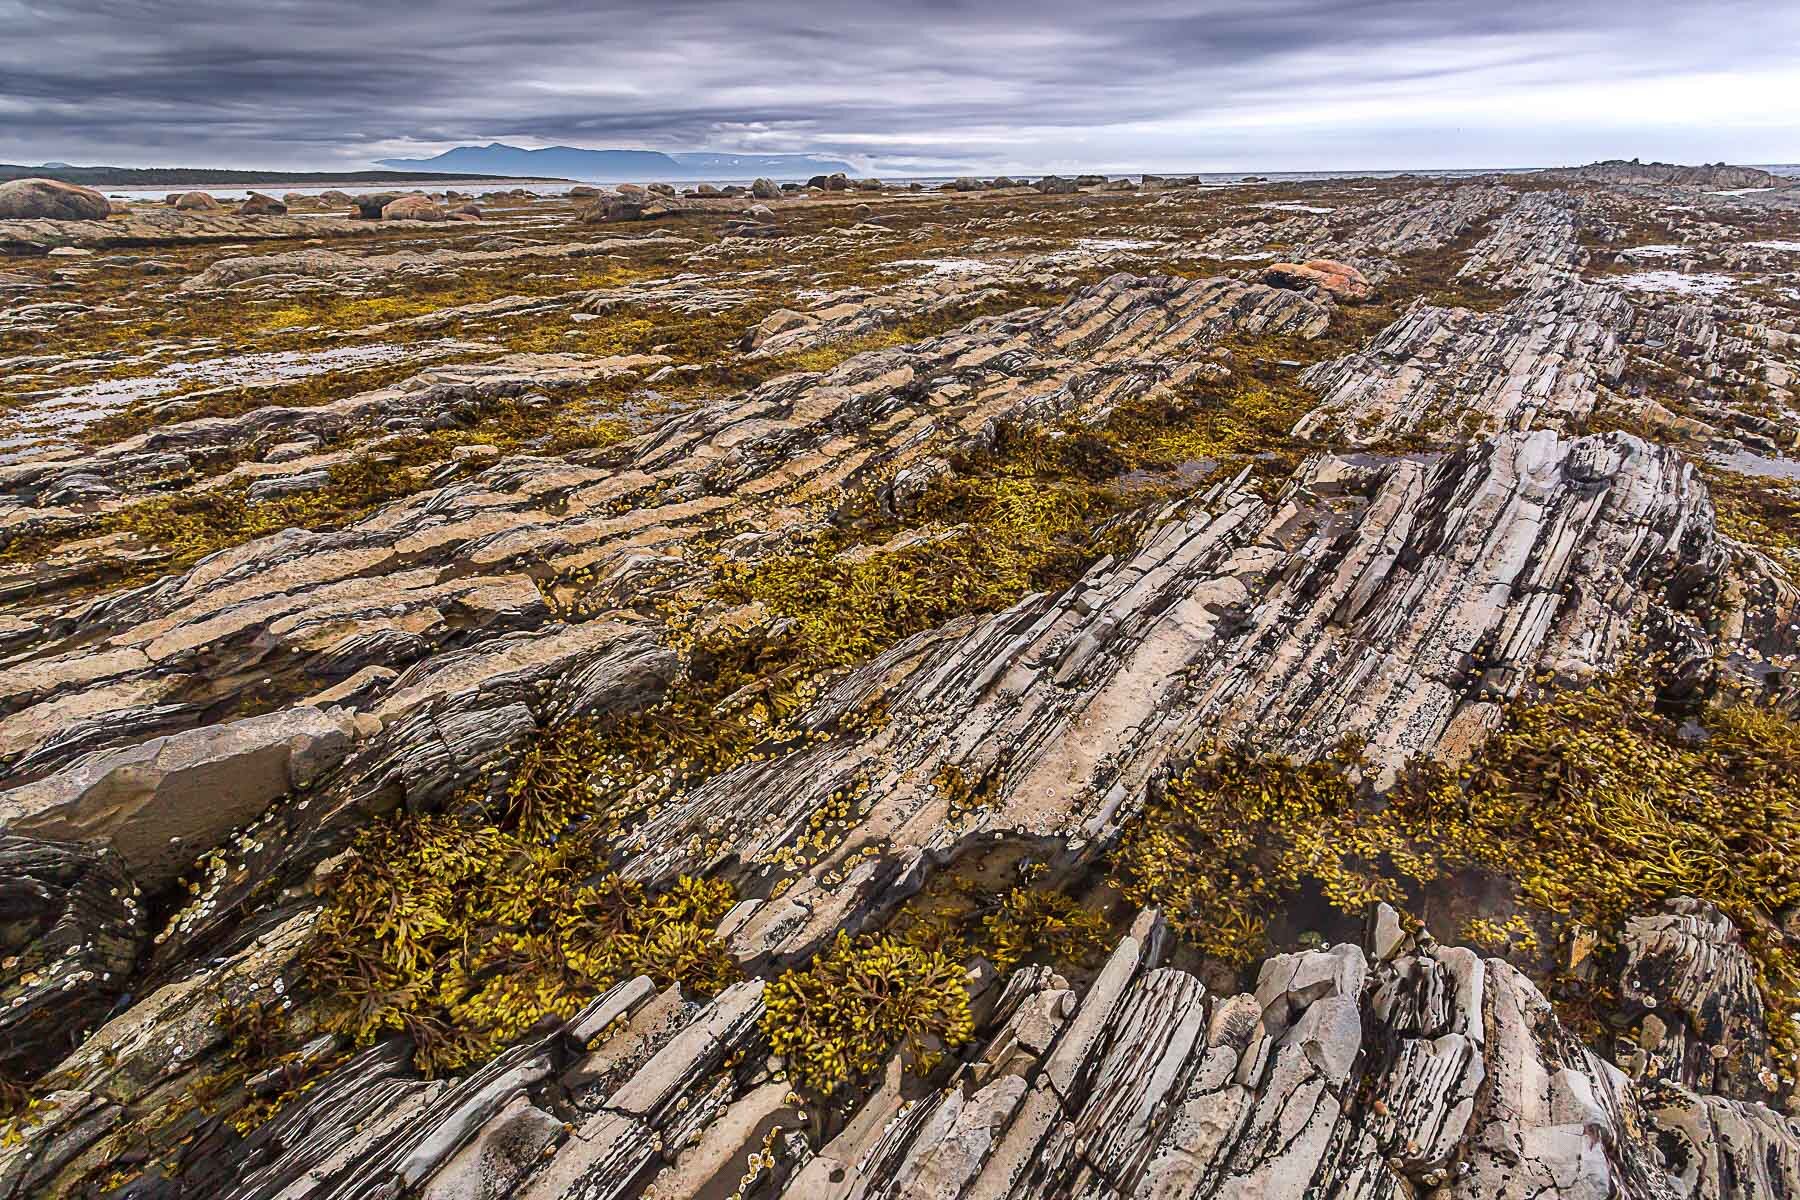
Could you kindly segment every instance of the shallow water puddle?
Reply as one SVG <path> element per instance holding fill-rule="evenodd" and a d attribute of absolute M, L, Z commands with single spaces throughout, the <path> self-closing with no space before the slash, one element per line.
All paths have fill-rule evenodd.
<path fill-rule="evenodd" d="M 1671 270 L 1644 270 L 1620 277 L 1616 281 L 1617 285 L 1625 290 L 1643 292 L 1670 292 L 1685 295 L 1712 297 L 1720 295 L 1737 286 L 1738 281 L 1732 277 L 1720 274 L 1701 272 L 1687 273 Z"/>
<path fill-rule="evenodd" d="M 1786 480 L 1800 480 L 1800 459 L 1765 455 L 1744 449 L 1727 452 L 1714 452 L 1708 455 L 1709 459 L 1720 467 L 1745 475 Z"/>
<path fill-rule="evenodd" d="M 1116 251 L 1159 249 L 1164 243 L 1142 239 L 1124 238 L 1082 238 L 1076 240 L 1076 245 L 1082 249 L 1105 252 Z"/>
<path fill-rule="evenodd" d="M 5 414 L 5 436 L 0 438 L 0 464 L 26 457 L 23 447 L 53 444 L 73 437 L 95 421 L 135 402 L 173 395 L 198 382 L 217 387 L 274 386 L 340 370 L 359 370 L 415 359 L 422 365 L 458 351 L 485 348 L 446 338 L 439 341 L 400 345 L 377 343 L 327 349 L 255 353 L 171 363 L 150 375 L 97 381 L 48 393 Z"/>
<path fill-rule="evenodd" d="M 999 269 L 996 264 L 978 259 L 964 258 L 946 258 L 942 259 L 912 259 L 896 260 L 886 265 L 893 267 L 928 267 L 928 275 L 971 275 L 994 271 Z"/>

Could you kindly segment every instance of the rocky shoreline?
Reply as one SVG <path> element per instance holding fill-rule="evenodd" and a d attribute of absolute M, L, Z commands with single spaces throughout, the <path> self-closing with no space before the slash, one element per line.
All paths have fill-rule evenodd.
<path fill-rule="evenodd" d="M 1608 163 L 1574 172 L 1436 181 L 963 180 L 929 191 L 833 177 L 710 196 L 649 187 L 575 196 L 285 198 L 237 215 L 178 201 L 89 219 L 0 223 L 0 912 L 0 1197 L 808 1197 L 1777 1197 L 1800 1193 L 1800 711 L 1793 671 L 1800 626 L 1800 190 L 1732 168 Z"/>

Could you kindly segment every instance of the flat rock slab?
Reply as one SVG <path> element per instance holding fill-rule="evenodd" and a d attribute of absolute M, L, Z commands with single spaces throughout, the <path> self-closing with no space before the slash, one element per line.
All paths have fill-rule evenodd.
<path fill-rule="evenodd" d="M 108 843 L 120 854 L 137 882 L 150 891 L 174 881 L 195 859 L 287 792 L 306 783 L 347 754 L 354 737 L 350 717 L 309 707 L 299 707 L 221 725 L 187 730 L 131 746 L 96 752 L 47 777 L 0 794 L 0 829 L 48 839 Z"/>

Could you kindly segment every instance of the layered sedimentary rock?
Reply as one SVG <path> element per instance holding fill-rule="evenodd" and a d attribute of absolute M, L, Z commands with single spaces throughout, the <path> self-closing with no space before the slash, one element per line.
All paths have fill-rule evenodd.
<path fill-rule="evenodd" d="M 304 239 L 367 236 L 371 231 L 358 223 L 325 223 L 287 216 L 242 216 L 221 211 L 199 212 L 139 208 L 119 220 L 0 219 L 0 255 L 41 255 L 60 247 L 96 248 L 153 245 L 185 245 L 200 242 L 231 243 L 267 239 Z"/>
<path fill-rule="evenodd" d="M 304 403 L 260 402 L 23 455 L 0 469 L 0 1034 L 0 1196 L 576 1198 L 1411 1197 L 1781 1197 L 1800 1189 L 1783 898 L 1748 903 L 1690 860 L 1716 793 L 1677 793 L 1680 821 L 1616 832 L 1657 847 L 1622 906 L 1595 862 L 1601 928 L 1545 908 L 1529 874 L 1459 864 L 1409 913 L 1289 886 L 1250 965 L 1211 955 L 1188 913 L 1146 905 L 1108 865 L 1196 763 L 1252 751 L 1302 770 L 1356 746 L 1354 795 L 1375 814 L 1433 780 L 1470 806 L 1513 713 L 1631 675 L 1685 758 L 1620 756 L 1628 770 L 1741 771 L 1742 870 L 1783 880 L 1770 764 L 1786 761 L 1800 595 L 1783 560 L 1782 501 L 1720 474 L 1701 451 L 1777 452 L 1794 318 L 1770 251 L 1725 260 L 1770 273 L 1752 298 L 1646 291 L 1617 248 L 1642 250 L 1636 194 L 1575 180 L 1290 186 L 1241 202 L 1177 183 L 1138 203 L 1123 193 L 957 191 L 873 213 L 771 196 L 783 237 L 750 235 L 732 205 L 679 204 L 650 236 L 583 230 L 566 204 L 536 207 L 497 244 L 439 223 L 305 222 L 394 240 L 378 254 L 311 248 L 183 259 L 184 304 L 299 305 L 323 323 L 333 289 L 381 299 L 459 272 L 513 271 L 499 287 L 324 335 L 301 350 L 453 332 L 460 360 Z M 595 969 L 449 1070 L 425 1057 L 450 1001 L 314 993 L 387 976 L 322 974 L 321 950 L 374 956 L 441 912 L 424 892 L 494 845 L 503 875 L 550 860 L 621 895 L 679 908 L 702 880 L 725 896 L 668 953 L 717 952 L 709 987 L 660 966 Z M 894 953 L 934 896 L 969 894 L 993 934 L 995 880 L 1077 923 L 1091 954 L 1004 953 L 999 935 L 944 960 L 966 1016 L 817 1092 L 802 1051 L 777 1053 L 799 976 L 840 945 Z M 258 506 L 325 491 L 348 466 L 393 472 L 369 504 L 171 559 L 138 505 L 224 495 Z M 650 743 L 750 726 L 737 751 L 630 775 L 616 751 L 570 768 L 578 820 L 537 831 L 513 800 L 563 763 L 558 736 L 640 720 Z M 341 923 L 382 830 L 449 828 L 419 886 Z M 74 265 L 33 276 L 110 318 L 145 299 Z M 522 948 L 573 912 L 475 922 L 450 939 Z M 572 448 L 516 428 L 591 404 L 616 425 Z M 542 354 L 483 340 L 500 321 L 536 322 L 595 351 Z M 618 258 L 630 277 L 538 290 L 519 268 L 601 267 Z M 1266 262 L 1348 262 L 1375 286 L 1334 291 Z M 84 342 L 83 355 L 18 354 L 49 375 L 132 363 Z M 1680 224 L 1684 247 L 1745 241 L 1727 209 Z M 432 962 L 401 986 L 448 996 L 481 983 Z M 1007 538 L 1030 564 L 1002 593 L 981 577 Z M 348 999 L 400 1017 L 354 1036 L 327 1004 Z M 236 217 L 145 216 L 201 245 Z M 826 610 L 854 636 L 801 654 Z M 1540 802 L 1592 786 L 1577 755 Z M 903 1009 L 876 958 L 854 982 Z M 1205 274 L 1102 273 L 1140 258 Z M 617 817 L 590 859 L 563 853 Z M 1759 241 L 1785 218 L 1754 200 Z M 1531 752 L 1554 764 L 1580 730 Z"/>
<path fill-rule="evenodd" d="M 814 1146 L 801 1134 L 788 1090 L 759 1048 L 760 983 L 739 984 L 704 1006 L 687 1005 L 638 978 L 613 988 L 564 1025 L 456 1081 L 416 1080 L 390 1046 L 349 1058 L 239 1148 L 216 1193 L 243 1200 L 289 1195 L 347 1198 L 412 1187 L 429 1196 L 531 1197 L 690 1196 L 747 1184 L 775 1196 L 1338 1196 L 1784 1196 L 1800 1183 L 1800 1134 L 1765 1105 L 1632 1078 L 1579 1045 L 1534 986 L 1506 962 L 1394 932 L 1392 913 L 1379 914 L 1371 941 L 1270 958 L 1250 992 L 1222 995 L 1165 962 L 1171 941 L 1156 912 L 1143 912 L 1083 991 L 1044 968 L 1026 968 L 983 993 L 989 1032 L 945 1085 L 920 1094 L 892 1071 L 834 1138 Z M 110 1102 L 73 1090 L 58 1094 L 57 1141 L 0 1152 L 0 1181 L 20 1196 L 93 1146 Z M 108 1026 L 96 1039 L 122 1047 L 129 1031 Z"/>
<path fill-rule="evenodd" d="M 848 458 L 836 452 L 843 438 L 880 423 L 884 439 L 904 457 L 920 453 L 908 438 L 950 408 L 968 428 L 1001 414 L 1045 421 L 1078 406 L 1101 408 L 1154 388 L 1169 388 L 1205 369 L 1205 359 L 1166 363 L 1153 356 L 1207 345 L 1239 331 L 1319 330 L 1326 313 L 1295 293 L 1216 280 L 1191 284 L 1121 277 L 1060 311 L 1031 315 L 902 349 L 864 354 L 827 376 L 793 376 L 662 427 L 618 467 L 602 468 L 530 458 L 496 464 L 467 481 L 337 533 L 288 536 L 243 547 L 149 588 L 40 617 L 38 644 L 48 644 L 65 629 L 115 629 L 109 646 L 34 659 L 10 695 L 13 728 L 37 726 L 45 739 L 64 719 L 36 720 L 78 702 L 84 722 L 105 723 L 145 709 L 146 690 L 166 697 L 179 681 L 178 658 L 206 661 L 211 695 L 239 669 L 264 672 L 295 652 L 336 662 L 339 639 L 360 638 L 359 666 L 403 667 L 431 644 L 432 630 L 537 628 L 551 619 L 535 580 L 541 570 L 591 569 L 658 544 L 665 555 L 739 501 L 760 501 L 762 490 L 744 486 L 761 476 L 800 494 L 838 482 L 880 449 L 870 443 Z M 418 405 L 437 413 L 464 388 L 474 397 L 591 381 L 644 365 L 634 361 L 526 362 L 515 368 L 459 368 L 320 408 L 256 410 L 232 421 L 235 437 L 292 438 L 373 408 L 385 416 Z M 144 451 L 176 452 L 185 439 L 218 437 L 211 421 L 149 433 L 97 459 L 51 467 L 101 477 L 134 469 Z M 621 499 L 651 487 L 667 499 L 619 514 Z M 21 489 L 42 488 L 46 471 L 26 465 L 12 472 Z M 126 702 L 115 709 L 92 701 L 109 693 Z M 322 687 L 339 676 L 329 667 L 317 678 Z M 28 732 L 13 745 L 37 747 Z M 393 631 L 382 651 L 379 629 Z"/>
<path fill-rule="evenodd" d="M 497 249 L 402 251 L 385 254 L 353 255 L 323 249 L 295 251 L 281 254 L 223 258 L 181 283 L 181 291 L 194 292 L 239 288 L 248 283 L 264 286 L 290 286 L 296 277 L 330 280 L 336 286 L 366 286 L 370 281 L 413 275 L 428 275 L 448 269 L 478 269 L 521 260 L 542 259 L 550 262 L 600 257 L 621 248 L 611 239 L 598 241 L 554 244 L 525 244 Z M 671 241 L 667 236 L 648 240 Z"/>
<path fill-rule="evenodd" d="M 1463 758 L 1499 720 L 1504 702 L 1544 669 L 1577 681 L 1616 666 L 1635 629 L 1670 629 L 1690 670 L 1703 676 L 1716 652 L 1689 609 L 1694 593 L 1722 590 L 1727 562 L 1685 463 L 1624 436 L 1567 443 L 1548 433 L 1497 440 L 1438 461 L 1318 459 L 1273 504 L 1222 482 L 1173 508 L 1132 559 L 1100 563 L 1079 586 L 931 638 L 915 638 L 837 686 L 820 715 L 879 704 L 891 722 L 870 742 L 836 739 L 792 762 L 747 766 L 705 784 L 643 826 L 630 869 L 652 879 L 719 864 L 769 862 L 835 794 L 866 785 L 870 815 L 802 881 L 749 919 L 737 937 L 757 954 L 782 955 L 887 902 L 894 869 L 856 859 L 857 846 L 913 847 L 897 874 L 917 876 L 958 847 L 999 834 L 1052 838 L 1073 848 L 1111 838 L 1155 775 L 1224 736 L 1317 754 L 1354 730 L 1367 734 L 1374 763 L 1390 771 L 1420 753 Z M 974 821 L 956 814 L 933 780 L 952 767 L 966 777 L 1001 779 Z"/>
<path fill-rule="evenodd" d="M 1535 281 L 1529 291 L 1489 311 L 1417 302 L 1360 350 L 1310 368 L 1303 381 L 1320 394 L 1320 405 L 1295 426 L 1300 435 L 1368 446 L 1410 439 L 1450 443 L 1467 435 L 1536 428 L 1579 430 L 1593 424 L 1597 415 L 1630 413 L 1629 426 L 1671 434 L 1766 445 L 1767 424 L 1737 400 L 1741 386 L 1726 364 L 1746 351 L 1713 312 L 1699 304 L 1631 298 L 1604 286 L 1564 278 Z M 1714 423 L 1682 416 L 1641 395 L 1636 378 L 1650 373 L 1683 381 L 1679 390 L 1663 382 L 1662 394 L 1686 408 L 1705 411 Z"/>
<path fill-rule="evenodd" d="M 1342 208 L 1306 204 L 1302 201 L 1264 205 L 1271 210 L 1293 209 L 1295 214 L 1233 226 L 1204 238 L 1195 249 L 1219 259 L 1257 258 L 1269 242 L 1284 245 L 1283 257 L 1337 259 L 1353 264 L 1378 283 L 1393 272 L 1388 260 L 1392 257 L 1439 249 L 1457 240 L 1515 198 L 1509 189 L 1489 186 L 1467 186 L 1406 195 Z"/>

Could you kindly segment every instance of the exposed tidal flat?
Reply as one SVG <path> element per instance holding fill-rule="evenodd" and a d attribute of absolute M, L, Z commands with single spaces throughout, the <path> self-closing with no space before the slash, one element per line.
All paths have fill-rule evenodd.
<path fill-rule="evenodd" d="M 1546 173 L 759 180 L 350 193 L 1 196 L 0 356 L 0 1197 L 1395 1197 L 1744 1197 L 1800 1194 L 1800 844 L 1800 470 L 1800 186 L 1750 168 L 1610 164 Z"/>

